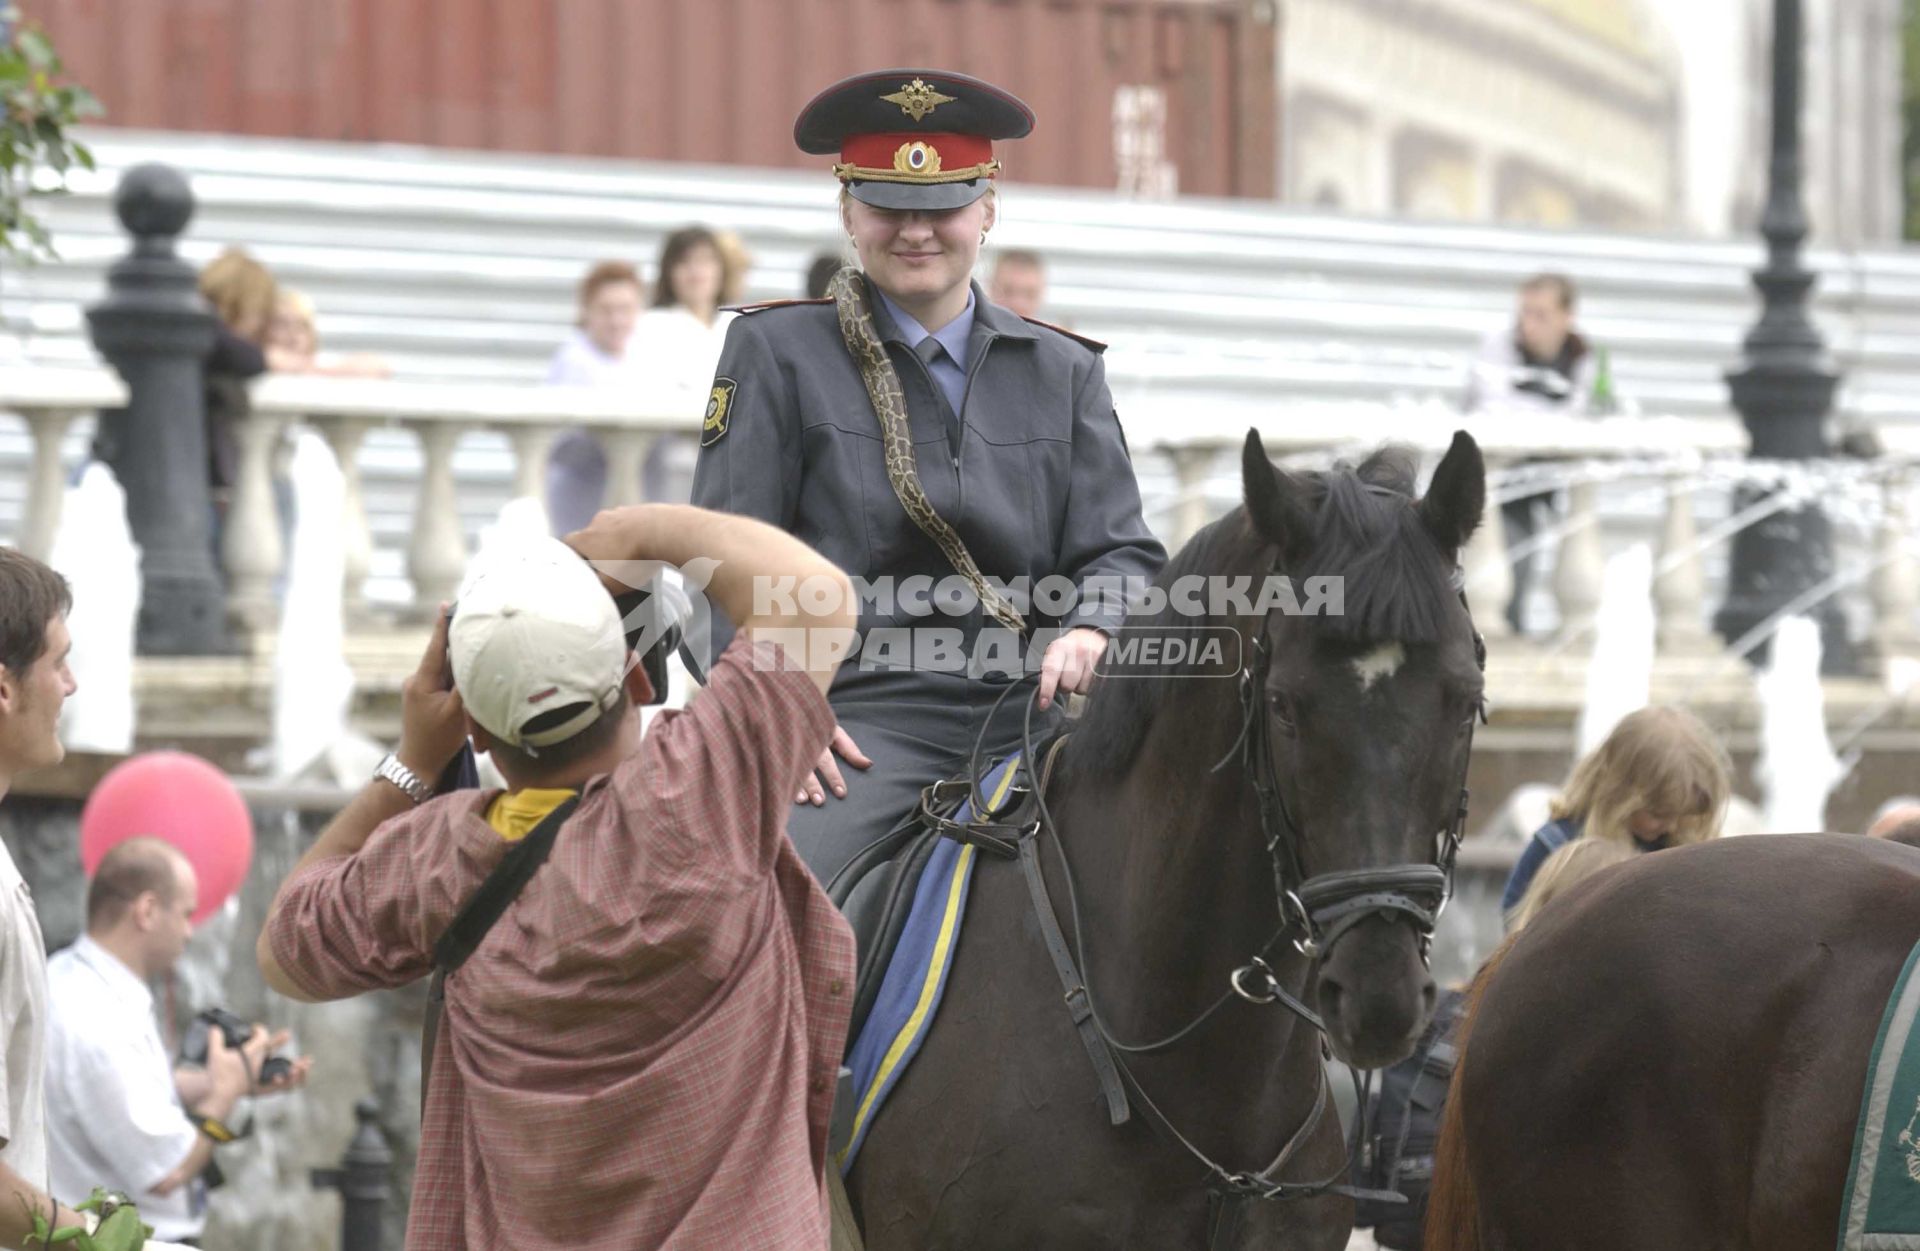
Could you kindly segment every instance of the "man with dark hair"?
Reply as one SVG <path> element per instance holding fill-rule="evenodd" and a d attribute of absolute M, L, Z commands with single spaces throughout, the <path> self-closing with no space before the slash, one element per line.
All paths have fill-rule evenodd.
<path fill-rule="evenodd" d="M 850 1012 L 853 936 L 784 833 L 792 796 L 835 729 L 824 693 L 853 638 L 856 604 L 847 576 L 797 539 L 759 521 L 682 506 L 649 505 L 600 513 L 588 530 L 478 555 L 452 612 L 443 612 L 418 671 L 404 683 L 400 746 L 329 827 L 279 890 L 258 947 L 267 985 L 300 1000 L 325 1000 L 413 982 L 435 971 L 438 942 L 515 843 L 551 848 L 446 980 L 431 1058 L 406 1246 L 417 1251 L 550 1245 L 625 1251 L 640 1247 L 826 1247 L 826 1127 Z M 636 709 L 650 698 L 648 677 L 629 651 L 611 593 L 628 589 L 580 558 L 629 572 L 637 562 L 717 561 L 706 592 L 740 629 L 688 710 L 661 713 L 642 738 Z M 511 789 L 431 796 L 430 787 L 466 740 L 492 755 Z"/>
<path fill-rule="evenodd" d="M 1601 380 L 1594 349 L 1575 327 L 1577 292 L 1572 280 L 1561 273 L 1543 272 L 1526 279 L 1519 288 L 1515 323 L 1485 340 L 1470 370 L 1463 407 L 1468 412 L 1558 412 L 1584 415 L 1596 411 L 1596 386 Z M 1528 546 L 1539 528 L 1542 509 L 1553 516 L 1554 492 L 1548 491 L 1506 501 L 1502 506 L 1504 535 L 1509 548 L 1522 548 L 1513 561 L 1514 590 L 1506 612 L 1512 629 L 1518 634 L 1524 628 L 1524 606 L 1536 561 Z"/>
<path fill-rule="evenodd" d="M 48 1181 L 44 1048 L 48 999 L 45 948 L 29 891 L 4 843 L 0 843 L 0 1096 L 0 1247 L 24 1248 L 36 1214 L 58 1228 L 84 1223 L 78 1215 L 54 1202 L 42 1188 Z M 67 664 L 70 640 L 64 617 L 71 607 L 71 592 L 61 575 L 15 549 L 0 546 L 0 800 L 19 773 L 60 763 L 65 754 L 56 732 L 61 706 L 77 687 Z"/>
<path fill-rule="evenodd" d="M 988 298 L 993 302 L 1026 319 L 1038 319 L 1045 304 L 1047 285 L 1046 265 L 1043 259 L 1037 252 L 1023 249 L 1002 249 L 997 256 L 988 288 Z"/>
<path fill-rule="evenodd" d="M 134 838 L 112 847 L 97 866 L 87 892 L 87 933 L 48 962 L 51 1014 L 47 1067 L 51 1177 L 55 1193 L 75 1200 L 100 1185 L 129 1194 L 158 1236 L 190 1244 L 204 1232 L 206 1187 L 201 1180 L 217 1146 L 238 1137 L 229 1124 L 242 1097 L 290 1090 L 304 1082 L 312 1061 L 303 1058 L 271 1082 L 257 1082 L 265 1057 L 288 1038 L 257 1024 L 241 1049 L 228 1048 L 221 1030 L 209 1030 L 206 1064 L 175 1070 L 157 1027 L 150 983 L 169 974 L 185 950 L 199 896 L 193 866 L 179 850 L 157 838 Z"/>

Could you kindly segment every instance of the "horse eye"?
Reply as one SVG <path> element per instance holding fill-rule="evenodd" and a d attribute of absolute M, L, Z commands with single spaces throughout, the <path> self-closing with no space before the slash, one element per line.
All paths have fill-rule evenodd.
<path fill-rule="evenodd" d="M 1286 730 L 1290 732 L 1295 729 L 1295 722 L 1290 708 L 1284 697 L 1278 694 L 1269 696 L 1269 706 L 1277 722 Z"/>

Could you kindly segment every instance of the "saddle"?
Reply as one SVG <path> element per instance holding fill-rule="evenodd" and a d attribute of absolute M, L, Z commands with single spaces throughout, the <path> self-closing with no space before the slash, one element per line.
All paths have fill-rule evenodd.
<path fill-rule="evenodd" d="M 826 886 L 856 932 L 858 964 L 851 1023 L 829 1131 L 829 1150 L 843 1171 L 851 1166 L 875 1114 L 922 1046 L 936 1017 L 958 944 L 974 867 L 981 855 L 1017 857 L 1020 835 L 1037 827 L 1036 785 L 1018 752 L 975 777 L 966 774 L 927 786 L 912 813 L 854 857 Z M 1052 744 L 1036 758 L 1052 760 Z"/>
<path fill-rule="evenodd" d="M 849 1032 L 849 1047 L 864 1028 L 909 918 L 921 879 L 943 838 L 970 845 L 999 858 L 1015 859 L 1017 833 L 1036 819 L 1032 775 L 1017 752 L 992 764 L 978 781 L 967 772 L 926 786 L 914 808 L 884 835 L 857 853 L 827 884 L 828 894 L 855 932 L 858 956 L 856 989 Z M 973 803 L 977 790 L 985 811 L 976 815 Z M 1043 760 L 1050 754 L 1051 742 L 1038 749 Z"/>

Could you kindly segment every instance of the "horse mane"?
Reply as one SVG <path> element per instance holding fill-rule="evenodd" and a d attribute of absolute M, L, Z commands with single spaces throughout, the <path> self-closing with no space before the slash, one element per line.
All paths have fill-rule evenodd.
<path fill-rule="evenodd" d="M 1333 576 L 1343 583 L 1344 611 L 1306 616 L 1312 629 L 1362 645 L 1392 640 L 1408 643 L 1434 642 L 1443 638 L 1455 599 L 1451 562 L 1414 507 L 1418 461 L 1412 449 L 1389 444 L 1354 465 L 1339 461 L 1330 470 L 1290 475 L 1287 489 L 1300 492 L 1301 504 L 1316 520 L 1303 557 L 1288 561 L 1298 594 L 1304 577 Z M 1137 756 L 1153 720 L 1198 666 L 1173 664 L 1155 675 L 1104 683 L 1092 699 L 1075 732 L 1077 758 L 1104 770 L 1125 771 Z M 1166 589 L 1185 576 L 1255 576 L 1255 586 L 1273 564 L 1273 542 L 1260 533 L 1244 504 L 1203 528 L 1168 562 L 1154 584 Z M 1232 617 L 1187 617 L 1168 604 L 1155 614 L 1129 613 L 1124 626 L 1173 636 L 1234 623 Z M 1214 675 L 1224 695 L 1235 687 Z"/>

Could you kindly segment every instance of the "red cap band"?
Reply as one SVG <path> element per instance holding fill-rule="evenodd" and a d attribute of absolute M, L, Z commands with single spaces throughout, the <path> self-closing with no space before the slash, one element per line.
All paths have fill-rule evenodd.
<path fill-rule="evenodd" d="M 993 162 L 992 141 L 979 136 L 948 133 L 912 133 L 896 132 L 848 136 L 843 142 L 841 156 L 842 164 L 862 170 L 887 171 L 919 180 L 938 181 L 943 173 L 953 173 L 957 181 L 983 176 L 979 169 Z"/>

